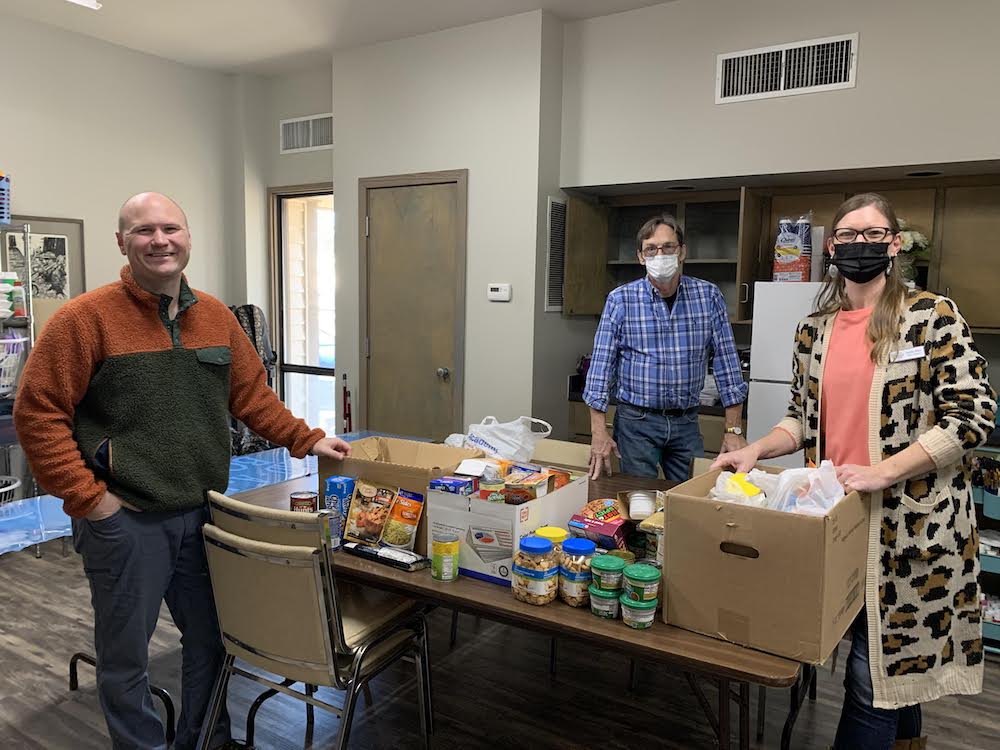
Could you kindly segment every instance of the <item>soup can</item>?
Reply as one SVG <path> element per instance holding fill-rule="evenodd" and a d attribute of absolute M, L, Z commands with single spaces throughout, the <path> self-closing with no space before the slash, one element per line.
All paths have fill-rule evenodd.
<path fill-rule="evenodd" d="M 458 578 L 459 556 L 459 538 L 457 534 L 449 532 L 437 532 L 432 535 L 431 554 L 431 570 L 433 579 L 441 581 L 454 581 Z"/>
<path fill-rule="evenodd" d="M 290 494 L 290 510 L 296 512 L 312 512 L 314 513 L 318 511 L 318 493 L 313 491 L 299 491 Z"/>

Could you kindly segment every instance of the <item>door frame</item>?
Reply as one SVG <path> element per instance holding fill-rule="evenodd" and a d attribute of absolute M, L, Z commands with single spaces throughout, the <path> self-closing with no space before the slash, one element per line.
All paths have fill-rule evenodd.
<path fill-rule="evenodd" d="M 460 169 L 364 178 L 359 178 L 358 222 L 359 276 L 359 386 L 363 395 L 358 401 L 358 429 L 368 429 L 368 400 L 370 396 L 369 367 L 368 290 L 369 286 L 368 247 L 368 195 L 370 190 L 395 187 L 414 187 L 454 183 L 457 191 L 456 285 L 454 290 L 456 297 L 455 335 L 455 372 L 451 377 L 457 409 L 452 428 L 456 433 L 464 430 L 464 392 L 466 291 L 468 200 L 468 169 Z"/>
<path fill-rule="evenodd" d="M 273 349 L 276 354 L 274 389 L 280 398 L 284 399 L 284 372 L 320 375 L 327 376 L 329 373 L 322 369 L 298 365 L 283 367 L 284 353 L 283 332 L 280 319 L 283 314 L 283 280 L 281 258 L 281 224 L 280 203 L 282 198 L 308 196 L 329 193 L 333 194 L 336 207 L 336 199 L 332 181 L 290 186 L 271 187 L 267 189 L 267 228 L 270 276 L 269 283 L 269 296 L 270 310 L 267 314 L 269 333 Z M 332 377 L 336 378 L 336 368 Z"/>

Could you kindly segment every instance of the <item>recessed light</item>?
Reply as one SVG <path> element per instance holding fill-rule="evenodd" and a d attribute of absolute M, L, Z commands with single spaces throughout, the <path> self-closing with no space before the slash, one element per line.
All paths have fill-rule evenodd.
<path fill-rule="evenodd" d="M 677 185 L 673 186 L 669 186 L 665 189 L 672 191 L 690 191 L 694 189 L 694 187 L 689 185 Z"/>
<path fill-rule="evenodd" d="M 97 0 L 66 0 L 68 2 L 84 7 L 94 10 L 100 10 L 102 7 L 102 3 Z"/>
<path fill-rule="evenodd" d="M 944 172 L 933 170 L 917 170 L 905 174 L 906 177 L 914 177 L 918 178 L 923 177 L 931 177 L 942 176 Z"/>

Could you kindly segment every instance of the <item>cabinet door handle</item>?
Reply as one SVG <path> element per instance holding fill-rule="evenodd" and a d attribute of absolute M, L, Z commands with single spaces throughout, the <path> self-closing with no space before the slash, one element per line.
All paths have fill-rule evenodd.
<path fill-rule="evenodd" d="M 946 297 L 950 297 L 950 286 L 946 286 L 946 290 L 945 295 Z"/>
<path fill-rule="evenodd" d="M 739 299 L 740 303 L 747 303 L 749 300 L 750 292 L 750 288 L 749 283 L 743 282 L 740 286 L 746 289 L 744 295 L 740 300 Z"/>

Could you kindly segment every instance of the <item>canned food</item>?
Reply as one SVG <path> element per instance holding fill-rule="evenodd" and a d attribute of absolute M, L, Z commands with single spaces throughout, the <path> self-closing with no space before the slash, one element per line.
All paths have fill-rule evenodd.
<path fill-rule="evenodd" d="M 437 532 L 432 535 L 431 554 L 431 571 L 433 579 L 441 581 L 454 581 L 458 578 L 459 556 L 459 538 L 457 534 L 449 532 Z"/>
<path fill-rule="evenodd" d="M 318 493 L 313 491 L 299 491 L 290 494 L 290 510 L 296 512 L 312 512 L 314 513 L 318 511 Z"/>

